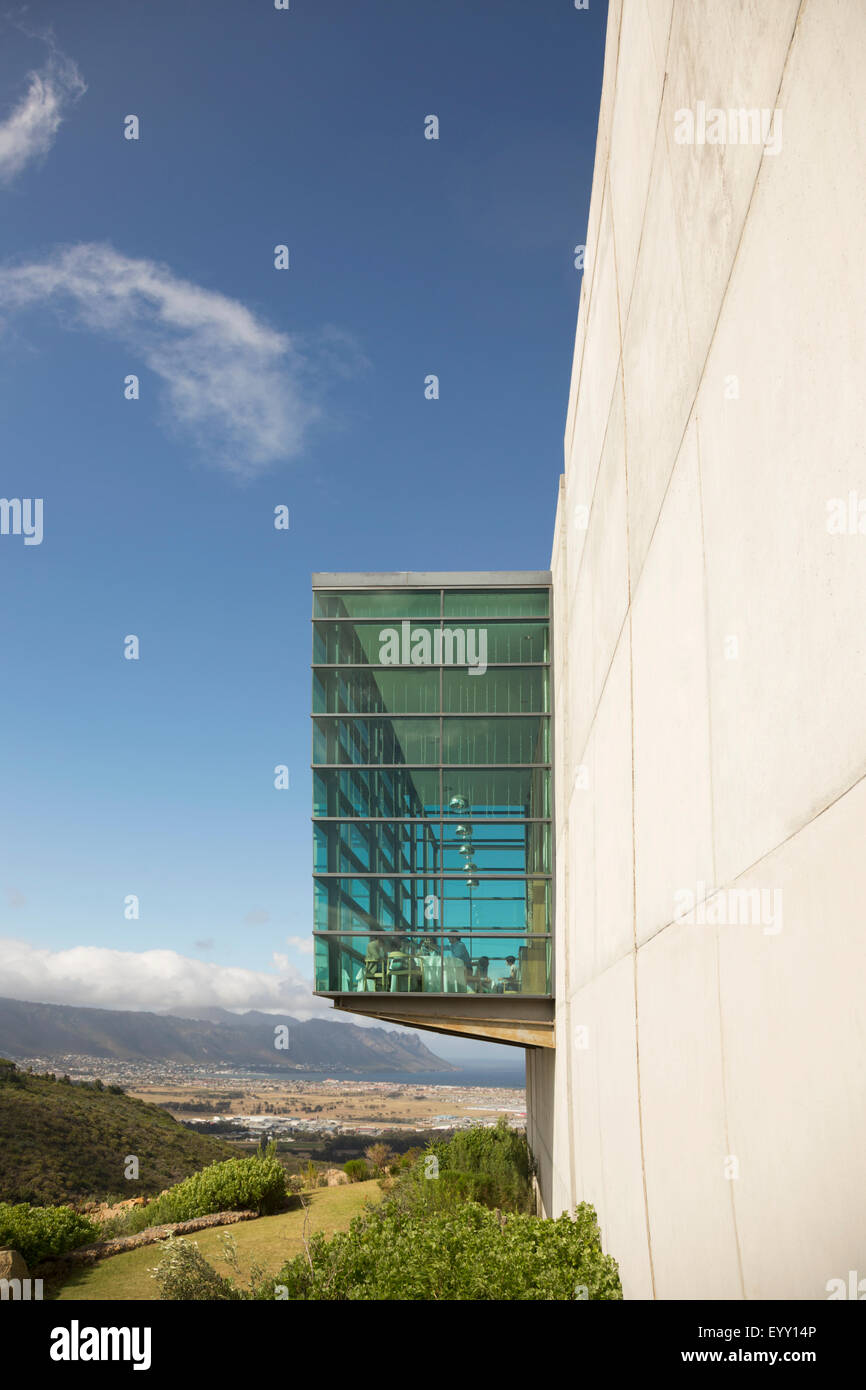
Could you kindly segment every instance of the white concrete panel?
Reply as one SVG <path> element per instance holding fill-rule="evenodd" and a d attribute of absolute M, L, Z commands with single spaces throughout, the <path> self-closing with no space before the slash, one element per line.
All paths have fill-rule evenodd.
<path fill-rule="evenodd" d="M 620 308 L 624 320 L 627 315 L 641 235 L 663 87 L 663 71 L 653 60 L 653 31 L 645 0 L 624 4 L 620 32 L 620 60 L 618 68 L 608 170 L 608 184 L 611 195 L 616 242 Z M 629 61 L 623 62 L 623 54 L 628 54 Z"/>
<path fill-rule="evenodd" d="M 599 1218 L 605 1251 L 620 1261 L 624 1295 L 628 1298 L 652 1297 L 644 1204 L 637 1097 L 633 958 L 630 954 L 578 993 L 571 1002 L 572 1026 L 582 1022 L 588 1029 L 587 1048 L 574 1048 L 575 1093 L 581 1118 L 581 1152 L 587 1161 L 576 1199 L 593 1202 Z"/>
<path fill-rule="evenodd" d="M 599 246 L 587 327 L 590 340 L 584 350 L 575 420 L 574 441 L 566 462 L 568 509 L 568 531 L 572 570 L 576 569 L 581 537 L 572 538 L 577 507 L 591 504 L 613 394 L 620 353 L 613 240 L 609 201 L 605 199 L 601 215 Z M 573 588 L 574 576 L 572 572 L 569 583 Z"/>
<path fill-rule="evenodd" d="M 589 980 L 595 972 L 595 935 L 596 897 L 594 760 L 591 747 L 584 765 L 586 772 L 586 786 L 576 779 L 569 806 L 569 836 L 563 851 L 570 865 L 568 908 L 562 917 L 567 923 L 568 951 L 568 978 L 564 983 L 569 993 Z"/>
<path fill-rule="evenodd" d="M 647 202 L 643 236 L 623 349 L 624 357 L 629 506 L 629 542 L 632 593 L 636 586 L 686 425 L 699 380 L 699 365 L 691 353 L 672 186 L 664 134 L 660 131 L 656 142 L 652 184 Z"/>
<path fill-rule="evenodd" d="M 729 1152 L 726 1131 L 719 1015 L 716 926 L 674 925 L 662 931 L 638 952 L 638 1015 L 645 1160 L 656 1297 L 670 1299 L 710 1298 L 735 1299 L 742 1296 L 731 1188 L 732 1180 L 725 1177 L 725 1161 Z"/>
<path fill-rule="evenodd" d="M 678 247 L 687 291 L 687 310 L 694 361 L 704 362 L 763 153 L 761 147 L 753 144 L 686 144 L 675 141 L 676 111 L 689 109 L 697 117 L 697 102 L 702 101 L 706 110 L 775 109 L 779 84 L 798 12 L 799 0 L 693 0 L 675 5 L 668 59 L 668 74 L 662 117 L 673 179 Z"/>
<path fill-rule="evenodd" d="M 697 891 L 698 883 L 713 883 L 706 637 L 696 439 L 689 429 L 631 609 L 634 676 L 635 857 L 637 937 L 640 944 L 675 917 L 679 890 Z"/>
<path fill-rule="evenodd" d="M 628 550 L 624 424 L 621 379 L 618 375 L 595 489 L 581 574 L 576 582 L 590 587 L 592 608 L 592 651 L 593 707 L 597 706 L 628 608 Z"/>
<path fill-rule="evenodd" d="M 720 928 L 722 1009 L 731 1147 L 741 1162 L 735 1194 L 747 1298 L 826 1299 L 826 1282 L 856 1268 L 866 1278 L 866 1201 L 863 1178 L 863 1125 L 866 1112 L 866 1021 L 864 907 L 866 900 L 866 856 L 863 851 L 866 816 L 866 781 L 859 785 L 736 883 L 737 888 L 777 890 L 781 893 L 781 931 L 755 924 Z"/>
<path fill-rule="evenodd" d="M 698 408 L 707 555 L 718 870 L 723 880 L 743 870 L 851 784 L 866 768 L 866 641 L 864 637 L 866 535 L 828 534 L 827 499 L 866 498 L 866 291 L 863 196 L 866 185 L 866 130 L 862 118 L 866 7 L 832 3 L 805 7 L 782 92 L 785 116 L 783 152 L 765 160 L 701 390 Z M 723 641 L 729 633 L 739 636 L 739 659 L 726 661 Z M 739 399 L 725 399 L 725 378 L 732 373 L 738 378 Z"/>
<path fill-rule="evenodd" d="M 673 11 L 673 0 L 644 0 L 649 22 L 656 82 L 660 87 L 665 76 Z"/>
<path fill-rule="evenodd" d="M 595 708 L 594 696 L 595 682 L 594 676 L 595 658 L 593 639 L 593 588 L 590 581 L 578 583 L 568 610 L 568 661 L 566 695 L 566 706 L 569 729 L 569 770 L 572 778 L 585 758 L 586 748 Z"/>
<path fill-rule="evenodd" d="M 602 696 L 593 729 L 590 794 L 593 816 L 594 923 L 593 942 L 593 974 L 599 975 L 633 948 L 634 936 L 632 766 L 631 729 L 631 682 L 628 635 L 625 631 L 618 646 Z"/>

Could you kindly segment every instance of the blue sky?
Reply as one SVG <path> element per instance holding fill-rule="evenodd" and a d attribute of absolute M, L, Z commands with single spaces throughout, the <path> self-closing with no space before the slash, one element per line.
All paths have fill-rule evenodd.
<path fill-rule="evenodd" d="M 277 12 L 269 0 L 79 0 L 74 6 L 43 0 L 3 21 L 0 48 L 0 494 L 43 499 L 43 543 L 0 534 L 0 717 L 0 994 L 111 1007 L 257 1006 L 309 1012 L 311 899 L 309 724 L 311 570 L 545 568 L 548 564 L 579 289 L 572 248 L 585 239 L 607 6 L 577 12 L 571 2 L 304 3 Z M 273 789 L 274 765 L 290 767 L 290 790 Z M 140 660 L 123 659 L 125 635 L 140 638 Z M 274 507 L 290 508 L 290 530 L 274 530 Z M 290 269 L 274 269 L 275 245 L 289 246 Z M 124 117 L 138 115 L 140 139 L 124 139 Z M 424 140 L 426 115 L 439 116 L 439 140 Z M 425 400 L 424 378 L 440 377 L 440 399 Z M 127 375 L 139 376 L 140 399 L 123 398 Z M 127 894 L 139 896 L 139 920 L 123 917 Z M 427 1035 L 431 1046 L 453 1055 L 455 1044 Z"/>

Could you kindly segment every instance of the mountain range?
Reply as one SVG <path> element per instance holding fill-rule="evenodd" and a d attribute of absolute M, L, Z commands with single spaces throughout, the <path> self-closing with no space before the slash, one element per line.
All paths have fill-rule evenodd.
<path fill-rule="evenodd" d="M 459 1069 L 432 1053 L 416 1035 L 322 1019 L 298 1020 L 289 1016 L 252 1011 L 237 1015 L 218 1008 L 196 1010 L 197 1017 L 49 1004 L 0 998 L 0 1055 L 14 1059 L 58 1057 L 67 1054 L 127 1061 L 171 1061 L 190 1064 L 227 1064 L 255 1069 L 264 1066 L 296 1071 L 330 1069 L 361 1073 L 376 1071 L 413 1072 L 452 1072 Z M 275 1029 L 281 1024 L 288 1029 L 288 1047 L 275 1048 Z"/>

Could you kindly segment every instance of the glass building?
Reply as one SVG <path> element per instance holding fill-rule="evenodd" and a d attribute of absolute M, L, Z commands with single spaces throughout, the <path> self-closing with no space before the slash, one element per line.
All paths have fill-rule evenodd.
<path fill-rule="evenodd" d="M 391 1017 L 399 994 L 442 1000 L 458 996 L 493 1000 L 499 1010 L 508 999 L 550 999 L 552 882 L 551 783 L 550 589 L 549 575 L 315 575 L 313 589 L 313 709 L 312 718 L 315 992 L 336 998 L 365 995 L 365 1011 Z"/>

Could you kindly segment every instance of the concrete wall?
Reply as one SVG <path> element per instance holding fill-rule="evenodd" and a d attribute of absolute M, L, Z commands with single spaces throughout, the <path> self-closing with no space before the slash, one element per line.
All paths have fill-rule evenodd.
<path fill-rule="evenodd" d="M 866 1031 L 866 507 L 866 4 L 853 0 L 611 0 L 595 167 L 554 547 L 557 872 L 557 1047 L 555 1057 L 529 1055 L 530 1129 L 548 1215 L 586 1199 L 597 1206 L 606 1248 L 619 1259 L 627 1298 L 827 1298 L 827 1280 L 866 1274 L 864 1047 Z M 765 133 L 776 154 L 709 120 L 726 143 L 678 143 L 688 108 L 699 122 L 698 102 L 711 108 L 782 111 Z M 684 921 L 688 892 L 709 902 Z M 730 889 L 764 889 L 764 897 L 732 896 Z"/>

